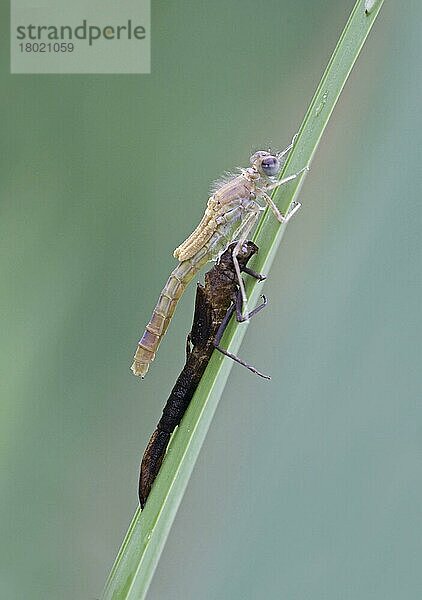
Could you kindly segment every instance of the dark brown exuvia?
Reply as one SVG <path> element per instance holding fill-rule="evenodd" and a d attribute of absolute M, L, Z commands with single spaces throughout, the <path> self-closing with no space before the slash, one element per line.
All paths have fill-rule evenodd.
<path fill-rule="evenodd" d="M 186 351 L 187 355 L 186 362 L 169 396 L 161 417 L 145 451 L 141 464 L 139 486 L 139 498 L 142 509 L 143 508 L 162 463 L 172 433 L 179 424 L 191 400 L 214 350 L 218 350 L 261 377 L 270 378 L 219 346 L 220 342 L 231 316 L 235 313 L 238 321 L 243 321 L 251 317 L 265 306 L 266 299 L 245 317 L 242 316 L 242 298 L 233 259 L 233 249 L 237 243 L 232 243 L 221 256 L 217 264 L 205 274 L 205 285 L 197 284 L 194 318 L 191 331 L 187 339 Z M 247 241 L 243 245 L 237 257 L 241 271 L 259 280 L 266 279 L 260 274 L 255 272 L 247 267 L 248 260 L 258 251 L 258 247 L 251 241 Z"/>

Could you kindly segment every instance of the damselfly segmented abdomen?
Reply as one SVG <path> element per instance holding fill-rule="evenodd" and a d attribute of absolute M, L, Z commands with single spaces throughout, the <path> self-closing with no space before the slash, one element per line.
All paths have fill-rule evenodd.
<path fill-rule="evenodd" d="M 234 210 L 235 214 L 233 214 L 227 223 L 222 223 L 192 257 L 179 263 L 170 276 L 161 293 L 150 320 L 141 339 L 138 344 L 131 369 L 134 374 L 143 378 L 149 369 L 149 364 L 154 360 L 159 344 L 167 329 L 175 310 L 178 301 L 191 280 L 204 264 L 217 258 L 232 240 L 241 220 L 242 213 L 241 206 L 237 206 Z"/>
<path fill-rule="evenodd" d="M 144 333 L 138 344 L 131 369 L 135 375 L 144 377 L 148 370 L 149 364 L 153 361 L 160 342 L 168 327 L 178 301 L 191 279 L 199 269 L 207 260 L 202 263 L 195 263 L 191 260 L 182 262 L 174 269 L 169 278 L 161 293 L 150 320 L 147 325 Z"/>

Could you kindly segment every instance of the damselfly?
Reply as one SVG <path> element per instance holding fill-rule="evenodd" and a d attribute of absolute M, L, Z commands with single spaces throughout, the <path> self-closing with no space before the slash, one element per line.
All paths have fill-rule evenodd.
<path fill-rule="evenodd" d="M 180 262 L 171 274 L 162 292 L 144 333 L 138 344 L 131 369 L 135 375 L 144 377 L 154 358 L 160 342 L 167 329 L 178 301 L 189 282 L 202 266 L 209 261 L 217 259 L 230 243 L 237 240 L 233 250 L 233 261 L 243 301 L 246 306 L 246 296 L 237 256 L 257 221 L 260 212 L 265 209 L 258 201 L 264 201 L 280 223 L 286 223 L 300 207 L 300 203 L 295 202 L 288 213 L 283 216 L 268 193 L 299 176 L 307 167 L 283 179 L 277 180 L 286 156 L 294 144 L 295 137 L 290 144 L 285 150 L 278 153 L 259 151 L 250 156 L 250 167 L 240 170 L 240 174 L 227 176 L 222 181 L 218 181 L 208 202 L 205 213 L 199 225 L 187 239 L 174 251 L 174 255 Z"/>

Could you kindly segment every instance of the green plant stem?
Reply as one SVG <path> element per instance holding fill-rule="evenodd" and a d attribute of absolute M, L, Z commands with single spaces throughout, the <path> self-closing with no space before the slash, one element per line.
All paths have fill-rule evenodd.
<path fill-rule="evenodd" d="M 214 353 L 192 401 L 179 427 L 173 436 L 165 459 L 153 487 L 145 509 L 136 511 L 107 582 L 102 596 L 103 600 L 139 600 L 145 597 L 174 518 L 232 366 L 232 361 L 225 359 L 218 353 Z M 280 176 L 295 172 L 311 161 L 334 107 L 383 2 L 378 0 L 368 16 L 365 12 L 365 0 L 358 0 L 343 31 L 303 121 L 293 149 Z M 254 264 L 255 269 L 268 273 L 286 226 L 281 226 L 267 210 L 260 222 L 254 238 L 260 249 Z M 284 215 L 299 192 L 304 176 L 275 191 L 274 199 Z M 233 321 L 225 333 L 223 344 L 232 352 L 237 352 L 247 326 Z M 261 288 L 250 280 L 247 291 L 252 305 L 256 302 Z"/>

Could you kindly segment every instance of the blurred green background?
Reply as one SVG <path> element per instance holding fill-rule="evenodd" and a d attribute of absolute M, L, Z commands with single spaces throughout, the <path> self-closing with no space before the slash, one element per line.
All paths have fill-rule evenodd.
<path fill-rule="evenodd" d="M 172 251 L 196 225 L 202 215 L 210 182 L 225 170 L 247 163 L 250 151 L 262 146 L 284 147 L 295 133 L 352 7 L 353 0 L 218 1 L 203 4 L 192 0 L 181 3 L 153 3 L 152 75 L 137 76 L 10 76 L 6 2 L 1 7 L 1 235 L 1 524 L 0 597 L 9 600 L 90 600 L 98 597 L 135 507 L 139 460 L 184 358 L 184 339 L 192 318 L 194 285 L 182 301 L 148 378 L 142 384 L 128 372 L 133 350 L 173 264 Z M 421 4 L 415 0 L 405 3 L 386 2 L 330 122 L 300 196 L 304 206 L 289 227 L 266 287 L 270 307 L 252 322 L 240 355 L 274 376 L 268 384 L 235 365 L 149 592 L 149 599 L 248 599 L 273 598 L 325 600 L 415 599 L 422 596 L 420 344 L 420 268 L 421 54 Z"/>

